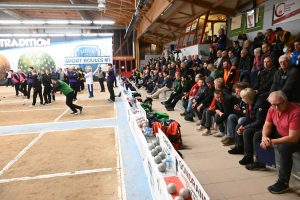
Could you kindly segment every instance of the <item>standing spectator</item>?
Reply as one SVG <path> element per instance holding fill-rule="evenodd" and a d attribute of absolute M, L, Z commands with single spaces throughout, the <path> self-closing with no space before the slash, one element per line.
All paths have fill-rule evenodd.
<path fill-rule="evenodd" d="M 52 82 L 51 81 L 52 75 L 50 73 L 49 69 L 46 69 L 46 71 L 42 70 L 41 71 L 41 81 L 44 86 L 43 93 L 44 101 L 44 105 L 47 105 L 52 104 L 51 101 L 51 90 L 52 90 L 51 86 Z"/>
<path fill-rule="evenodd" d="M 205 78 L 209 77 L 209 76 L 211 72 L 207 69 L 209 68 L 207 68 L 210 63 L 209 61 L 204 61 L 206 62 L 203 62 L 202 68 L 203 68 L 202 72 L 202 76 Z"/>
<path fill-rule="evenodd" d="M 231 65 L 231 63 L 229 59 L 223 62 L 224 73 L 223 77 L 225 85 L 226 88 L 230 91 L 232 90 L 232 86 L 237 82 L 238 82 L 239 78 L 239 74 L 237 69 L 236 66 Z"/>
<path fill-rule="evenodd" d="M 238 66 L 239 62 L 239 57 L 241 56 L 237 57 L 236 57 L 232 50 L 229 50 L 228 53 L 229 58 L 233 66 Z"/>
<path fill-rule="evenodd" d="M 12 70 L 9 71 L 11 71 L 12 79 L 14 83 L 15 89 L 16 94 L 15 97 L 18 97 L 20 89 L 20 75 Z"/>
<path fill-rule="evenodd" d="M 73 66 L 71 66 L 69 71 L 68 72 L 70 87 L 74 90 L 74 94 L 73 98 L 74 97 L 73 101 L 76 101 L 77 100 L 78 84 L 78 74 L 75 70 L 75 67 Z"/>
<path fill-rule="evenodd" d="M 86 69 L 86 73 L 84 77 L 86 80 L 87 85 L 89 93 L 89 98 L 93 98 L 94 97 L 93 92 L 93 77 L 92 68 L 91 66 L 87 66 Z"/>
<path fill-rule="evenodd" d="M 6 86 L 7 88 L 10 83 L 13 88 L 14 85 L 13 84 L 11 71 L 7 69 L 6 70 L 5 80 L 6 78 L 7 80 Z"/>
<path fill-rule="evenodd" d="M 233 52 L 235 57 L 240 58 L 241 56 L 242 47 L 239 45 L 239 41 L 237 40 L 233 42 L 233 47 L 232 52 Z"/>
<path fill-rule="evenodd" d="M 27 99 L 27 78 L 24 72 L 23 73 L 21 69 L 18 69 L 18 73 L 20 78 L 20 89 L 19 91 L 23 93 L 25 99 L 26 97 Z"/>
<path fill-rule="evenodd" d="M 268 187 L 269 192 L 276 194 L 279 194 L 289 190 L 289 182 L 292 168 L 293 164 L 293 153 L 300 151 L 300 141 L 299 143 L 300 136 L 299 132 L 300 132 L 300 106 L 289 102 L 286 97 L 284 93 L 280 91 L 270 93 L 268 100 L 270 102 L 271 106 L 268 111 L 262 131 L 256 132 L 254 136 L 254 143 L 259 143 L 261 148 L 265 150 L 269 147 L 273 145 L 278 145 L 278 150 L 280 154 L 280 158 L 279 162 L 280 164 L 278 180 L 276 183 Z M 251 170 L 266 170 L 265 164 L 260 163 L 257 161 L 260 156 L 258 152 L 256 162 L 246 165 L 246 169 Z"/>
<path fill-rule="evenodd" d="M 217 50 L 225 51 L 224 50 L 226 49 L 226 45 L 227 37 L 224 32 L 224 29 L 219 29 L 218 33 L 219 35 L 217 43 Z"/>
<path fill-rule="evenodd" d="M 106 74 L 106 77 L 107 87 L 110 94 L 110 98 L 108 99 L 109 103 L 111 103 L 115 102 L 115 95 L 113 87 L 114 83 L 115 76 L 112 64 L 108 64 L 108 70 Z"/>
<path fill-rule="evenodd" d="M 172 80 L 175 76 L 176 70 L 176 63 L 173 61 L 172 60 L 169 70 L 169 75 Z"/>
<path fill-rule="evenodd" d="M 105 88 L 103 83 L 104 83 L 105 76 L 105 72 L 101 70 L 103 69 L 99 66 L 98 69 L 98 74 L 97 72 L 98 78 L 98 80 L 101 88 L 100 92 L 105 92 Z M 135 69 L 134 72 L 136 72 Z"/>
<path fill-rule="evenodd" d="M 289 101 L 294 102 L 300 102 L 300 87 L 296 87 L 299 85 L 300 75 L 300 71 L 290 66 L 290 57 L 286 55 L 283 55 L 279 57 L 280 69 L 274 74 L 274 78 L 270 91 L 271 92 L 280 90 L 285 93 Z"/>
<path fill-rule="evenodd" d="M 294 43 L 294 47 L 295 49 L 292 54 L 291 65 L 297 69 L 300 70 L 300 41 L 295 41 Z"/>
<path fill-rule="evenodd" d="M 140 71 L 143 72 L 144 68 L 145 65 L 143 63 L 140 67 Z"/>
<path fill-rule="evenodd" d="M 79 92 L 83 90 L 84 90 L 84 79 L 85 81 L 84 77 L 85 77 L 83 72 L 81 68 L 80 68 L 77 70 L 78 74 L 78 90 Z"/>
<path fill-rule="evenodd" d="M 241 56 L 238 67 L 238 71 L 240 76 L 240 82 L 245 81 L 243 82 L 248 82 L 250 85 L 250 72 L 253 65 L 253 61 L 252 57 L 248 54 L 248 51 L 245 47 L 241 52 Z"/>
<path fill-rule="evenodd" d="M 42 89 L 42 77 L 37 74 L 36 70 L 32 69 L 31 73 L 32 75 L 32 80 L 33 96 L 33 100 L 32 105 L 28 106 L 31 107 L 35 107 L 37 95 L 39 95 L 40 101 L 40 106 L 43 106 L 43 102 Z"/>
<path fill-rule="evenodd" d="M 258 73 L 262 67 L 261 64 L 262 64 L 261 59 L 262 59 L 261 52 L 261 48 L 257 48 L 255 49 L 254 50 L 254 56 L 253 65 L 251 70 L 250 79 L 250 84 L 253 85 L 254 85 L 256 78 L 258 74 Z"/>
<path fill-rule="evenodd" d="M 253 137 L 256 132 L 261 130 L 262 128 L 268 111 L 269 105 L 265 98 L 261 98 L 257 95 L 253 89 L 249 88 L 246 88 L 241 91 L 241 97 L 243 101 L 246 105 L 246 112 L 245 117 L 243 117 L 238 120 L 238 124 L 236 128 L 235 141 L 235 148 L 227 152 L 230 154 L 244 154 L 245 151 L 245 156 L 238 162 L 242 165 L 245 165 L 253 163 Z"/>

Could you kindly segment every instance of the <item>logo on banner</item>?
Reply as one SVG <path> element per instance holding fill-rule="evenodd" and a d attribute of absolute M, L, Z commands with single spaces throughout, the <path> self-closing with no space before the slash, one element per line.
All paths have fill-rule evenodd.
<path fill-rule="evenodd" d="M 76 65 L 83 69 L 85 69 L 85 67 L 90 66 L 92 67 L 93 71 L 97 70 L 98 66 L 98 65 L 103 64 L 111 63 L 111 57 L 109 56 L 101 56 L 101 50 L 95 45 L 80 45 L 79 47 L 78 45 L 74 51 L 74 57 L 64 57 L 64 64 L 67 65 Z"/>

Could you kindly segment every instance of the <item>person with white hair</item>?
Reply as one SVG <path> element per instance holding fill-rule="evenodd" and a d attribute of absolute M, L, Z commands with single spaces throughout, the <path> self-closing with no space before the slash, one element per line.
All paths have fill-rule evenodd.
<path fill-rule="evenodd" d="M 261 62 L 262 57 L 261 52 L 262 51 L 261 48 L 258 48 L 254 49 L 254 57 L 253 64 L 250 75 L 250 84 L 253 85 L 254 85 L 256 78 L 258 74 L 258 72 L 263 70 L 263 66 L 261 66 L 263 62 Z"/>
<path fill-rule="evenodd" d="M 86 74 L 84 76 L 86 80 L 87 85 L 89 93 L 89 98 L 93 98 L 94 97 L 93 92 L 93 77 L 92 68 L 91 66 L 87 66 L 86 69 Z"/>
<path fill-rule="evenodd" d="M 289 101 L 294 102 L 300 102 L 300 87 L 296 87 L 299 86 L 300 74 L 299 70 L 295 68 L 291 67 L 291 58 L 287 55 L 283 54 L 285 55 L 280 56 L 279 60 L 280 68 L 276 73 L 275 71 L 273 82 L 270 91 L 271 92 L 280 90 L 285 93 Z"/>
<path fill-rule="evenodd" d="M 270 146 L 277 145 L 280 154 L 279 165 L 280 165 L 279 172 L 278 181 L 274 184 L 268 187 L 269 192 L 275 194 L 279 194 L 289 190 L 289 182 L 293 164 L 293 153 L 300 151 L 300 106 L 296 104 L 289 102 L 284 92 L 282 91 L 276 91 L 269 94 L 268 100 L 271 105 L 268 111 L 267 115 L 262 131 L 259 131 L 254 134 L 254 144 L 258 143 L 263 150 L 267 150 Z M 261 156 L 258 150 L 257 155 L 256 161 L 250 164 L 246 165 L 246 169 L 251 170 L 267 170 L 265 164 L 258 162 L 258 158 Z"/>

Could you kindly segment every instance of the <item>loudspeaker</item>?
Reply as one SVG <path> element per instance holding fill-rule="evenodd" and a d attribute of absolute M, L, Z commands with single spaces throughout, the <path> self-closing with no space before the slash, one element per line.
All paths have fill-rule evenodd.
<path fill-rule="evenodd" d="M 250 2 L 245 3 L 239 6 L 239 13 L 242 13 L 252 9 L 255 8 L 255 2 L 254 1 L 250 1 Z"/>

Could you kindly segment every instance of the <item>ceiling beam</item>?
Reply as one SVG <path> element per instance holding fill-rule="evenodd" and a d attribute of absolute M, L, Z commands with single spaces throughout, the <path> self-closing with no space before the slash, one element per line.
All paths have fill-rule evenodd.
<path fill-rule="evenodd" d="M 168 22 L 173 16 L 174 18 L 175 13 L 176 14 L 185 7 L 186 7 L 187 4 L 183 2 L 179 5 L 179 7 L 169 14 L 167 15 L 169 16 L 164 19 L 164 22 Z"/>
<path fill-rule="evenodd" d="M 159 18 L 156 22 L 161 24 L 164 25 L 171 26 L 176 28 L 180 28 L 180 25 L 176 23 L 172 22 L 165 22 L 164 20 L 160 19 Z"/>
<path fill-rule="evenodd" d="M 192 16 L 196 15 L 195 14 L 195 12 L 194 5 L 190 4 Z"/>
<path fill-rule="evenodd" d="M 2 11 L 11 16 L 12 16 L 17 19 L 29 19 L 31 18 L 27 16 L 21 12 L 16 10 L 10 10 L 12 9 L 6 10 L 8 9 Z"/>
<path fill-rule="evenodd" d="M 164 37 L 172 33 L 173 31 L 174 33 L 174 29 L 172 29 L 163 35 Z"/>
<path fill-rule="evenodd" d="M 162 45 L 164 44 L 153 40 L 145 39 L 139 39 L 140 41 L 148 43 L 153 44 L 160 46 L 164 46 Z"/>
<path fill-rule="evenodd" d="M 113 4 L 110 6 L 114 7 L 118 6 L 121 7 L 119 6 L 129 8 L 131 9 L 135 9 L 136 8 L 132 5 L 124 2 L 123 1 L 121 5 L 121 2 L 107 1 L 106 4 L 107 5 Z"/>
<path fill-rule="evenodd" d="M 161 34 L 156 33 L 152 33 L 152 35 L 153 35 L 160 38 L 165 38 L 171 40 L 175 40 L 176 38 L 177 37 L 164 36 Z"/>
<path fill-rule="evenodd" d="M 185 15 L 189 17 L 192 17 L 193 15 L 181 12 L 177 12 L 180 14 Z"/>
<path fill-rule="evenodd" d="M 230 16 L 234 16 L 235 14 L 234 10 L 226 8 L 222 6 L 213 7 L 213 4 L 205 1 L 199 0 L 180 0 L 183 2 L 195 5 L 196 6 L 200 7 L 216 12 L 220 14 L 222 14 Z"/>
<path fill-rule="evenodd" d="M 205 14 L 208 10 L 209 9 L 204 9 L 206 10 L 203 10 L 197 14 L 195 15 L 194 15 L 193 19 L 195 19 Z M 185 26 L 186 24 L 192 21 L 192 19 L 190 18 L 181 23 L 181 27 Z"/>
<path fill-rule="evenodd" d="M 76 10 L 78 14 L 82 20 L 89 20 L 92 19 L 88 16 L 87 11 L 80 10 Z M 71 0 L 69 1 L 73 4 L 82 4 L 81 0 Z"/>
<path fill-rule="evenodd" d="M 212 6 L 214 8 L 220 5 L 226 1 L 227 0 L 218 0 L 214 2 Z"/>
<path fill-rule="evenodd" d="M 152 29 L 151 33 L 153 33 L 157 30 L 156 29 L 160 27 L 162 25 L 160 23 L 156 23 L 156 26 Z"/>

